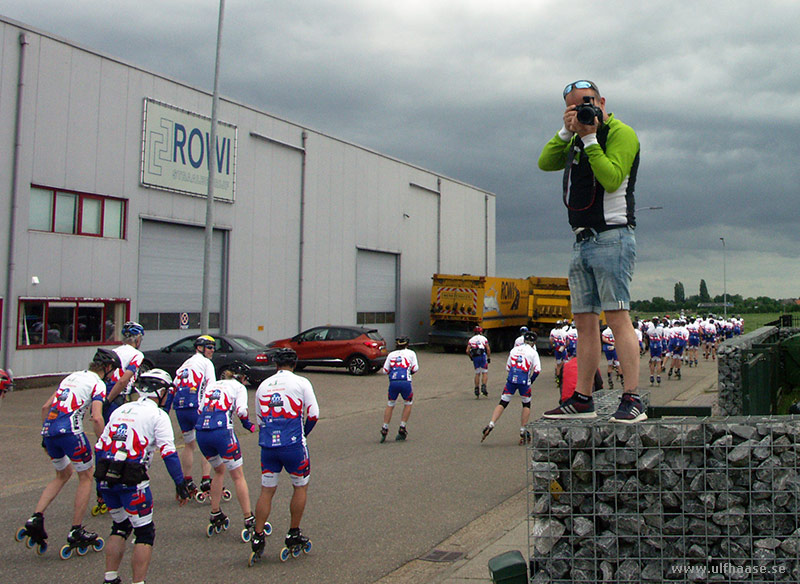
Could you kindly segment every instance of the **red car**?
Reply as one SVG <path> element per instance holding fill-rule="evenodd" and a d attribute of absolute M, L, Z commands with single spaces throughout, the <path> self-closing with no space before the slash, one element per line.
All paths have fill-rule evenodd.
<path fill-rule="evenodd" d="M 269 348 L 285 347 L 294 349 L 298 356 L 297 370 L 310 366 L 345 367 L 352 375 L 363 375 L 373 372 L 382 366 L 388 353 L 385 341 L 377 330 L 354 326 L 336 326 L 328 325 L 315 327 L 300 333 L 292 338 L 273 341 L 268 344 Z"/>

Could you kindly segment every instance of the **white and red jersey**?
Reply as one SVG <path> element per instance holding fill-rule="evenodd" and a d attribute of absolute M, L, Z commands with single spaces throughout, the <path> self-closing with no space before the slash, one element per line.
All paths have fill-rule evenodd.
<path fill-rule="evenodd" d="M 562 327 L 556 327 L 551 330 L 549 337 L 552 349 L 559 349 L 564 347 L 566 343 L 566 333 Z"/>
<path fill-rule="evenodd" d="M 487 353 L 489 350 L 489 343 L 487 338 L 481 334 L 476 334 L 469 339 L 468 343 L 468 347 L 471 354 L 478 354 Z"/>
<path fill-rule="evenodd" d="M 574 326 L 570 326 L 567 330 L 565 334 L 566 334 L 566 339 L 568 344 L 573 344 L 573 345 L 577 343 L 578 335 L 578 331 Z"/>
<path fill-rule="evenodd" d="M 216 381 L 207 385 L 199 399 L 199 405 L 198 410 L 199 416 L 195 426 L 196 430 L 210 430 L 222 428 L 232 429 L 234 416 L 246 421 L 248 417 L 247 391 L 246 387 L 236 379 L 225 379 Z"/>
<path fill-rule="evenodd" d="M 416 354 L 413 350 L 407 348 L 393 351 L 388 355 L 381 371 L 389 376 L 390 381 L 410 381 L 412 375 L 419 370 L 418 362 Z"/>
<path fill-rule="evenodd" d="M 120 359 L 121 367 L 112 371 L 109 375 L 106 384 L 109 391 L 120 379 L 128 370 L 134 373 L 127 387 L 123 389 L 123 393 L 128 393 L 128 390 L 132 387 L 144 358 L 143 353 L 131 345 L 127 344 L 123 344 L 113 349 Z"/>
<path fill-rule="evenodd" d="M 310 381 L 284 368 L 262 382 L 256 392 L 257 419 L 259 427 L 259 445 L 263 448 L 287 446 L 300 443 L 305 444 L 305 422 L 316 421 L 319 416 L 319 407 Z"/>
<path fill-rule="evenodd" d="M 507 380 L 512 383 L 518 383 L 530 384 L 532 379 L 541 372 L 541 365 L 538 353 L 531 345 L 523 344 L 512 349 L 509 354 L 506 364 L 506 369 L 508 373 Z"/>
<path fill-rule="evenodd" d="M 606 327 L 602 332 L 601 337 L 602 343 L 613 346 L 615 344 L 615 340 L 612 329 L 610 327 Z"/>
<path fill-rule="evenodd" d="M 158 449 L 162 459 L 176 452 L 172 425 L 168 414 L 157 406 L 154 400 L 142 396 L 138 401 L 123 404 L 112 413 L 103 433 L 95 446 L 99 458 L 103 458 L 140 463 L 149 469 L 154 452 Z"/>
<path fill-rule="evenodd" d="M 86 412 L 92 401 L 104 401 L 106 394 L 106 386 L 102 379 L 94 372 L 86 370 L 73 373 L 69 375 L 60 383 L 43 425 L 41 433 L 44 436 L 55 436 L 67 434 L 79 434 L 83 432 L 83 422 Z"/>
<path fill-rule="evenodd" d="M 660 343 L 664 338 L 664 333 L 663 329 L 660 324 L 651 323 L 650 327 L 647 329 L 646 333 L 651 344 L 656 343 Z"/>
<path fill-rule="evenodd" d="M 171 396 L 168 403 L 176 409 L 199 408 L 199 397 L 208 385 L 216 381 L 216 375 L 213 363 L 200 352 L 196 352 L 193 356 L 186 360 L 177 371 L 170 390 Z"/>

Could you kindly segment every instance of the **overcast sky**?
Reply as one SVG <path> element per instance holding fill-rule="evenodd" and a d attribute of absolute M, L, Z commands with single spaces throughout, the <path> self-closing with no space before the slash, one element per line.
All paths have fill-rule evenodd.
<path fill-rule="evenodd" d="M 535 164 L 542 146 L 561 126 L 563 85 L 582 77 L 594 80 L 607 100 L 607 110 L 636 129 L 642 148 L 636 195 L 638 256 L 632 298 L 673 297 L 674 283 L 683 281 L 687 295 L 696 294 L 703 277 L 712 296 L 723 292 L 723 236 L 725 240 L 728 292 L 746 296 L 799 297 L 800 187 L 800 2 L 793 0 L 678 0 L 673 2 L 509 0 L 406 0 L 397 3 L 378 0 L 227 0 L 224 14 L 220 94 L 284 119 L 387 154 L 495 193 L 497 214 L 497 276 L 565 275 L 573 241 L 561 199 L 561 173 L 541 173 Z M 211 92 L 219 2 L 206 0 L 113 1 L 103 0 L 4 0 L 1 14 L 90 48 Z"/>

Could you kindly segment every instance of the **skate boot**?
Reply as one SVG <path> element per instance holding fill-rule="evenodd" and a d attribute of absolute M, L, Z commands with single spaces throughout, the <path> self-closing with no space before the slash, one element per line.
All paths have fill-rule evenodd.
<path fill-rule="evenodd" d="M 680 370 L 676 370 L 675 375 L 677 380 L 681 380 L 681 370 L 679 369 Z"/>
<path fill-rule="evenodd" d="M 481 442 L 483 442 L 493 430 L 493 426 L 489 425 L 486 425 L 482 431 L 482 435 Z"/>
<path fill-rule="evenodd" d="M 531 435 L 529 431 L 525 430 L 520 432 L 520 436 L 519 445 L 525 445 L 530 443 L 531 441 Z"/>
<path fill-rule="evenodd" d="M 103 584 L 122 584 L 122 582 L 120 578 L 119 577 L 115 577 L 113 580 L 109 580 L 105 579 L 104 580 Z"/>
<path fill-rule="evenodd" d="M 659 375 L 660 376 L 656 376 L 657 385 L 660 386 L 661 384 L 661 376 Z"/>
<path fill-rule="evenodd" d="M 210 515 L 209 524 L 206 531 L 208 537 L 210 538 L 214 533 L 218 534 L 229 528 L 230 522 L 228 517 L 221 511 L 211 513 Z"/>
<path fill-rule="evenodd" d="M 614 384 L 611 375 L 609 375 L 608 378 L 608 385 L 609 389 L 614 389 Z"/>
<path fill-rule="evenodd" d="M 671 378 L 673 374 L 673 370 L 671 367 L 668 372 L 668 378 L 672 379 Z"/>
<path fill-rule="evenodd" d="M 200 483 L 199 490 L 196 491 L 195 496 L 195 500 L 199 503 L 210 502 L 211 478 L 203 478 Z"/>
<path fill-rule="evenodd" d="M 474 389 L 474 394 L 476 399 L 479 399 L 480 394 L 480 390 L 478 386 L 475 386 Z"/>
<path fill-rule="evenodd" d="M 481 387 L 481 392 L 483 395 L 488 397 L 488 393 L 486 384 L 482 384 Z"/>
<path fill-rule="evenodd" d="M 252 567 L 256 563 L 260 561 L 265 547 L 265 540 L 267 536 L 266 527 L 270 525 L 267 523 L 263 532 L 259 532 L 253 531 L 252 538 L 250 541 L 252 550 L 248 561 L 248 567 Z"/>
<path fill-rule="evenodd" d="M 99 492 L 98 492 L 96 500 L 96 504 L 92 507 L 91 512 L 91 516 L 97 516 L 108 512 L 108 508 Z"/>
<path fill-rule="evenodd" d="M 70 532 L 67 539 L 67 544 L 62 547 L 59 554 L 62 560 L 66 560 L 70 558 L 74 549 L 76 549 L 79 556 L 85 555 L 91 547 L 96 552 L 102 551 L 104 547 L 104 540 L 95 533 L 90 531 L 85 530 L 81 525 L 73 528 Z"/>
<path fill-rule="evenodd" d="M 310 540 L 302 534 L 299 528 L 291 528 L 287 534 L 284 542 L 285 546 L 280 553 L 280 561 L 287 561 L 290 556 L 295 558 L 299 556 L 301 552 L 308 553 L 311 551 L 312 545 Z"/>
<path fill-rule="evenodd" d="M 190 477 L 186 485 L 189 492 L 190 497 L 195 497 L 198 491 L 198 487 Z"/>
<path fill-rule="evenodd" d="M 244 543 L 250 542 L 254 531 L 255 519 L 254 515 L 250 514 L 249 516 L 244 519 L 244 528 L 241 533 L 241 538 Z"/>
<path fill-rule="evenodd" d="M 651 375 L 649 380 L 650 382 L 650 386 L 653 386 L 655 381 L 654 376 Z"/>
<path fill-rule="evenodd" d="M 380 432 L 381 436 L 380 441 L 382 443 L 384 443 L 387 437 L 388 433 L 388 428 L 384 428 L 382 427 Z"/>
<path fill-rule="evenodd" d="M 42 555 L 47 549 L 47 540 L 48 536 L 44 528 L 44 521 L 43 514 L 36 512 L 26 522 L 24 527 L 20 528 L 15 535 L 16 541 L 21 542 L 24 540 L 27 547 L 32 549 L 35 546 L 37 546 L 37 554 Z"/>
<path fill-rule="evenodd" d="M 407 437 L 407 430 L 405 426 L 400 426 L 398 430 L 398 433 L 396 437 L 396 441 L 405 441 Z"/>

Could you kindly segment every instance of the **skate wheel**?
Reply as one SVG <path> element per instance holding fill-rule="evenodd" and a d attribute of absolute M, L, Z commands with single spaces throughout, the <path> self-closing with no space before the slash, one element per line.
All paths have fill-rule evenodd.
<path fill-rule="evenodd" d="M 65 545 L 60 549 L 59 556 L 60 558 L 64 560 L 68 560 L 72 555 L 72 549 L 69 545 Z"/>
<path fill-rule="evenodd" d="M 218 526 L 214 526 L 214 532 L 218 534 L 222 532 L 223 530 L 223 526 L 219 525 Z"/>
<path fill-rule="evenodd" d="M 209 524 L 207 527 L 207 529 L 206 533 L 209 538 L 214 534 L 215 530 L 214 526 L 213 524 Z"/>
<path fill-rule="evenodd" d="M 284 562 L 288 560 L 291 554 L 290 555 L 290 550 L 285 547 L 281 550 L 280 555 L 280 561 Z"/>
<path fill-rule="evenodd" d="M 302 552 L 302 546 L 298 545 L 294 546 L 291 551 L 291 554 L 293 558 L 297 558 Z"/>
<path fill-rule="evenodd" d="M 201 503 L 203 503 L 205 499 L 205 494 L 202 492 L 197 492 L 195 496 L 195 498 L 196 502 Z"/>
<path fill-rule="evenodd" d="M 306 554 L 310 553 L 310 552 L 312 548 L 312 544 L 310 540 L 303 546 L 303 547 L 302 551 Z"/>
<path fill-rule="evenodd" d="M 18 542 L 23 542 L 24 538 L 25 538 L 26 534 L 25 528 L 23 527 L 18 530 L 15 534 L 15 540 Z"/>
<path fill-rule="evenodd" d="M 251 553 L 248 560 L 248 567 L 252 567 L 258 560 L 259 562 L 260 556 L 255 552 L 251 552 Z"/>
<path fill-rule="evenodd" d="M 37 550 L 36 550 L 38 555 L 43 555 L 46 551 L 48 547 L 47 543 L 43 543 L 38 545 Z"/>
<path fill-rule="evenodd" d="M 226 518 L 222 526 L 222 529 L 227 530 L 229 529 L 230 523 L 230 519 L 226 517 Z"/>
<path fill-rule="evenodd" d="M 95 540 L 95 541 L 92 547 L 95 552 L 99 552 L 103 550 L 104 548 L 105 542 L 103 538 L 99 537 Z"/>
<path fill-rule="evenodd" d="M 269 522 L 266 522 L 264 528 L 264 532 L 266 536 L 270 536 L 274 530 Z"/>
<path fill-rule="evenodd" d="M 97 516 L 101 513 L 100 508 L 98 505 L 95 505 L 91 510 L 91 515 L 93 516 Z"/>
<path fill-rule="evenodd" d="M 222 495 L 222 499 L 225 501 L 230 501 L 232 497 L 232 494 L 228 489 L 224 489 Z"/>
<path fill-rule="evenodd" d="M 241 538 L 242 542 L 246 543 L 250 542 L 251 538 L 251 534 L 249 529 L 246 528 L 242 530 L 241 534 Z"/>
<path fill-rule="evenodd" d="M 27 547 L 30 549 L 34 548 L 36 544 L 30 537 L 28 537 L 25 542 L 26 547 Z"/>
<path fill-rule="evenodd" d="M 78 547 L 77 550 L 77 552 L 79 556 L 83 556 L 87 554 L 89 549 L 88 547 Z"/>

